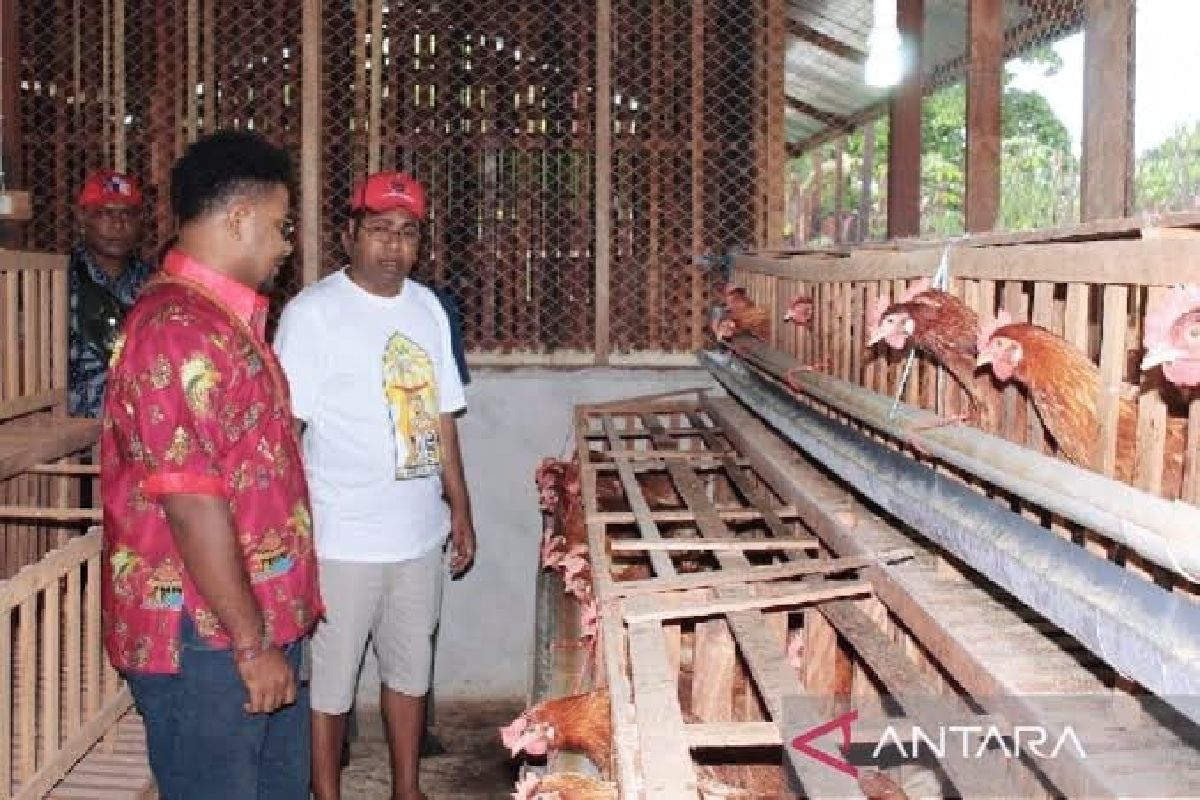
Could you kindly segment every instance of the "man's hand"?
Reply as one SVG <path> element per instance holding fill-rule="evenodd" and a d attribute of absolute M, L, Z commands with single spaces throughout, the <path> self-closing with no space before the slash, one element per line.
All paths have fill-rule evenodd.
<path fill-rule="evenodd" d="M 476 538 L 472 521 L 468 518 L 453 517 L 451 531 L 451 554 L 450 565 L 454 577 L 459 577 L 469 569 L 473 562 L 476 549 Z"/>
<path fill-rule="evenodd" d="M 249 698 L 243 709 L 249 714 L 271 713 L 284 706 L 294 703 L 296 698 L 296 683 L 295 676 L 287 659 L 279 648 L 272 646 L 253 658 L 236 665 L 240 676 L 248 692 Z"/>

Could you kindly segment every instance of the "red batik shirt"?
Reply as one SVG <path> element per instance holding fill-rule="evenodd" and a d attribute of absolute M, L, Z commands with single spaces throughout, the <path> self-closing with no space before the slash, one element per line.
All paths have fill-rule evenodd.
<path fill-rule="evenodd" d="M 173 250 L 164 260 L 163 276 L 148 284 L 128 314 L 114 354 L 103 408 L 100 475 L 104 506 L 103 604 L 105 645 L 115 668 L 140 672 L 167 673 L 178 672 L 180 612 L 187 609 L 205 643 L 217 648 L 230 647 L 229 636 L 185 570 L 158 497 L 172 493 L 208 494 L 228 498 L 246 570 L 272 640 L 279 646 L 303 637 L 323 611 L 318 589 L 308 493 L 284 376 L 264 337 L 266 301 L 252 290 Z"/>

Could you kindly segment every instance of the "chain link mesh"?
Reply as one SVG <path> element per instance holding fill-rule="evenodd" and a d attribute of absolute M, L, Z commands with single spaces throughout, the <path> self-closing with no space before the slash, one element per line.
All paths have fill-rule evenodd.
<path fill-rule="evenodd" d="M 589 0 L 496 1 L 325 0 L 321 20 L 321 218 L 321 271 L 334 270 L 345 260 L 340 243 L 352 181 L 368 169 L 408 169 L 428 185 L 431 203 L 426 256 L 417 277 L 447 289 L 463 309 L 467 347 L 476 352 L 592 351 L 595 345 L 596 4 Z M 611 344 L 615 351 L 689 351 L 701 343 L 703 310 L 716 272 L 696 257 L 779 242 L 784 227 L 783 91 L 775 77 L 783 72 L 784 1 L 699 0 L 667 4 L 614 0 L 612 9 Z M 75 239 L 74 196 L 86 173 L 101 166 L 127 170 L 142 179 L 146 195 L 144 254 L 153 258 L 172 232 L 168 193 L 170 166 L 191 139 L 222 127 L 255 129 L 300 158 L 302 4 L 289 0 L 189 0 L 174 5 L 138 0 L 58 0 L 20 4 L 22 182 L 33 189 L 36 215 L 25 236 L 30 248 L 63 251 Z M 277 280 L 277 300 L 292 296 L 303 284 L 298 257 Z"/>

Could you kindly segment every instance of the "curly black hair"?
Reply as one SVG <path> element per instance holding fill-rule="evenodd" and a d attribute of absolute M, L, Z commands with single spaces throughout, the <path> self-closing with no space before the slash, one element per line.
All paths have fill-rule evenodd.
<path fill-rule="evenodd" d="M 171 205 L 178 224 L 185 224 L 220 208 L 234 197 L 267 191 L 281 184 L 292 190 L 294 179 L 292 161 L 286 152 L 255 133 L 237 130 L 222 130 L 193 142 L 171 169 Z"/>

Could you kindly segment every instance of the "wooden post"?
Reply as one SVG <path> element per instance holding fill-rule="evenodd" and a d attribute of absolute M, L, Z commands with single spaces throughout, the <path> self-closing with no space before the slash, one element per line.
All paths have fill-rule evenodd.
<path fill-rule="evenodd" d="M 704 74 L 705 2 L 692 2 L 689 52 L 691 72 L 690 78 L 691 162 L 690 166 L 692 254 L 693 258 L 704 254 L 704 153 L 703 149 L 704 133 Z M 692 312 L 691 343 L 693 349 L 699 349 L 703 342 L 702 333 L 705 299 L 704 272 L 697 266 L 692 269 Z"/>
<path fill-rule="evenodd" d="M 125 22 L 125 0 L 114 0 L 114 27 L 113 68 L 114 110 L 113 169 L 124 173 L 127 169 L 127 152 L 125 119 L 126 115 Z M 162 119 L 154 120 L 155 124 L 162 124 Z M 159 36 L 164 36 L 165 32 L 159 31 Z M 172 159 L 166 155 L 169 164 Z"/>
<path fill-rule="evenodd" d="M 302 12 L 301 74 L 300 209 L 301 278 L 304 285 L 310 285 L 321 276 L 321 239 L 322 151 L 321 138 L 322 112 L 321 84 L 322 78 L 322 0 L 304 0 Z"/>
<path fill-rule="evenodd" d="M 892 97 L 889 108 L 890 132 L 888 185 L 888 238 L 919 235 L 920 229 L 921 133 L 922 80 L 921 65 L 922 26 L 924 17 L 924 0 L 898 0 L 897 23 L 903 43 L 903 76 Z"/>
<path fill-rule="evenodd" d="M 185 94 L 185 102 L 186 136 L 189 143 L 196 140 L 198 136 L 198 111 L 196 93 L 196 87 L 200 80 L 200 0 L 187 0 L 186 13 L 187 64 Z"/>
<path fill-rule="evenodd" d="M 371 40 L 369 84 L 370 88 L 367 129 L 368 153 L 368 172 L 380 171 L 381 163 L 382 78 L 383 66 L 383 0 L 375 0 L 371 17 L 370 36 Z"/>
<path fill-rule="evenodd" d="M 10 189 L 22 185 L 20 134 L 21 134 L 19 93 L 20 79 L 20 48 L 18 6 L 17 0 L 0 0 L 0 140 L 3 146 L 0 150 L 4 187 Z M 21 243 L 21 230 L 17 223 L 0 223 L 0 247 L 18 248 Z"/>
<path fill-rule="evenodd" d="M 1084 113 L 1082 137 L 1081 210 L 1083 222 L 1127 216 L 1131 207 L 1133 176 L 1133 64 L 1134 0 L 1088 0 L 1084 61 Z"/>
<path fill-rule="evenodd" d="M 612 0 L 596 0 L 596 37 L 595 156 L 595 362 L 600 365 L 608 364 L 610 345 L 610 299 L 612 126 L 611 114 L 612 24 Z"/>
<path fill-rule="evenodd" d="M 965 224 L 968 232 L 987 232 L 995 227 L 1000 206 L 1001 128 L 1001 112 L 1003 57 L 1003 3 L 999 0 L 971 0 L 968 17 L 969 58 L 967 97 L 966 196 Z"/>
<path fill-rule="evenodd" d="M 760 191 L 766 195 L 763 199 L 765 213 L 762 217 L 765 227 L 760 236 L 760 244 L 768 249 L 781 246 L 785 220 L 785 187 L 787 156 L 786 151 L 785 111 L 786 105 L 785 85 L 787 37 L 786 31 L 787 9 L 784 0 L 767 0 L 763 5 L 763 35 L 760 39 L 764 51 L 760 62 L 763 66 L 762 81 L 765 96 L 762 100 L 765 114 L 763 144 L 765 151 L 763 161 L 767 173 L 761 177 Z"/>
<path fill-rule="evenodd" d="M 876 121 L 870 121 L 863 126 L 863 153 L 860 177 L 860 197 L 858 213 L 856 241 L 860 243 L 870 238 L 870 222 L 872 207 L 872 191 L 876 137 L 875 139 Z"/>
<path fill-rule="evenodd" d="M 834 193 L 833 198 L 834 210 L 833 217 L 834 221 L 833 242 L 840 245 L 844 239 L 842 232 L 844 219 L 843 214 L 845 179 L 844 164 L 846 138 L 842 136 L 837 139 L 834 149 Z"/>

